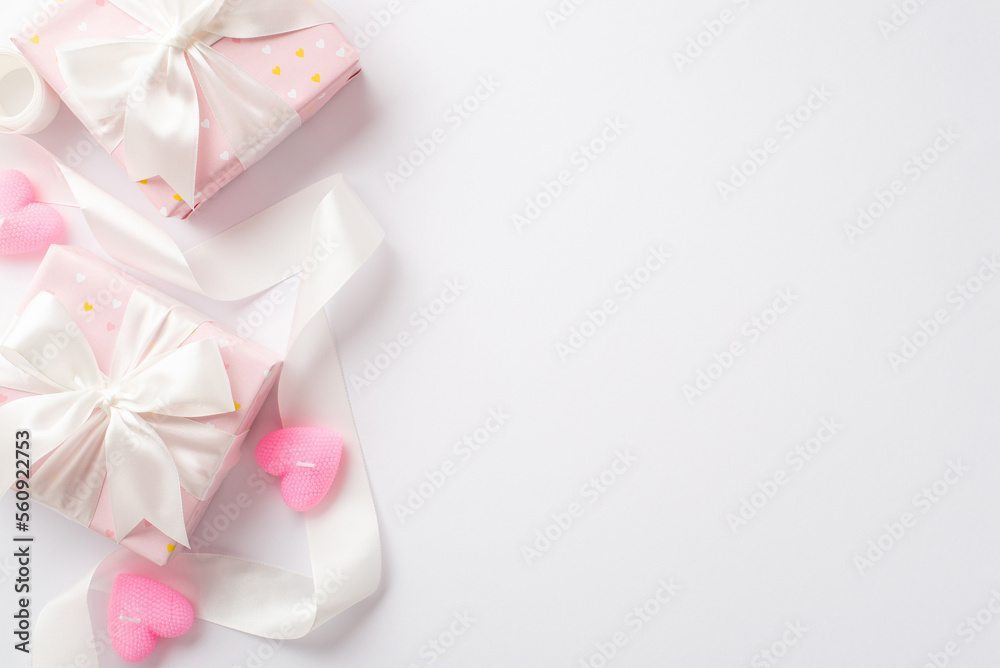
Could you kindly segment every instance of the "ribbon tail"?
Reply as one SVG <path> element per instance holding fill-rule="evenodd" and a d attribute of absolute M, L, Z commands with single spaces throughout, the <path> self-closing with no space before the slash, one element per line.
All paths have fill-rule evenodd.
<path fill-rule="evenodd" d="M 155 579 L 159 577 L 156 565 L 126 549 L 117 549 L 70 588 L 46 605 L 39 614 L 35 631 L 35 641 L 32 645 L 32 667 L 37 668 L 80 666 L 95 668 L 102 664 L 99 656 L 110 650 L 106 635 L 99 636 L 101 640 L 96 639 L 94 633 L 95 624 L 103 624 L 106 633 L 107 625 L 106 607 L 109 593 L 118 574 L 125 572 Z M 93 595 L 103 599 L 104 614 L 91 618 L 89 600 Z"/>
<path fill-rule="evenodd" d="M 157 278 L 200 294 L 204 293 L 179 247 L 167 233 L 121 201 L 94 184 L 78 172 L 56 161 L 48 154 L 47 159 L 56 172 L 40 169 L 33 160 L 25 167 L 52 177 L 32 182 L 44 184 L 62 179 L 68 192 L 57 191 L 53 194 L 69 199 L 72 205 L 79 206 L 91 231 L 100 245 L 110 256 L 126 265 L 144 267 Z M 28 143 L 13 147 L 31 156 L 26 149 L 36 146 L 26 139 Z M 0 151 L 0 162 L 4 167 L 18 163 L 5 161 L 6 155 Z M 4 152 L 10 151 L 10 144 L 2 146 Z M 0 134 L 0 143 L 6 138 Z"/>
<path fill-rule="evenodd" d="M 190 205 L 194 206 L 200 123 L 197 92 L 193 76 L 183 53 L 161 45 L 163 64 L 152 70 L 147 81 L 142 81 L 131 90 L 126 111 L 123 142 L 126 167 L 130 178 L 134 181 L 160 176 Z"/>
<path fill-rule="evenodd" d="M 36 638 L 51 638 L 52 642 L 35 642 L 32 648 L 32 667 L 39 667 L 79 665 L 84 666 L 99 666 L 98 657 L 88 602 L 88 596 L 95 573 L 103 563 L 45 606 L 39 615 L 36 625 Z"/>
<path fill-rule="evenodd" d="M 200 43 L 188 51 L 193 71 L 221 130 L 243 166 L 247 168 L 262 158 L 292 133 L 301 126 L 301 118 L 293 106 L 242 67 L 206 45 Z"/>
<path fill-rule="evenodd" d="M 190 547 L 183 510 L 179 473 L 166 445 L 151 426 L 130 411 L 112 409 L 106 442 L 106 458 L 111 502 L 116 539 L 120 542 L 144 519 L 181 546 Z"/>
<path fill-rule="evenodd" d="M 93 520 L 106 477 L 105 459 L 103 455 L 104 438 L 107 431 L 107 415 L 98 411 L 83 426 L 72 434 L 72 445 L 57 448 L 45 462 L 32 474 L 31 483 L 33 495 L 36 501 L 51 508 L 62 515 L 85 526 L 89 526 Z"/>
<path fill-rule="evenodd" d="M 224 461 L 231 448 L 243 439 L 206 424 L 183 418 L 154 415 L 149 415 L 144 418 L 156 431 L 167 445 L 169 452 L 178 469 L 181 487 L 197 499 L 204 500 Z"/>

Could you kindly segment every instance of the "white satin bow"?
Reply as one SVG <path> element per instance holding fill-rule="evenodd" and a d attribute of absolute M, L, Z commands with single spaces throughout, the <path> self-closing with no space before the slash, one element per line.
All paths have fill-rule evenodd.
<path fill-rule="evenodd" d="M 234 436 L 190 419 L 233 412 L 234 406 L 229 378 L 215 339 L 183 345 L 198 317 L 192 309 L 164 303 L 146 288 L 138 288 L 129 300 L 108 376 L 99 369 L 94 352 L 64 305 L 48 292 L 42 292 L 31 301 L 0 342 L 0 385 L 33 394 L 0 407 L 0 433 L 30 430 L 33 462 L 51 455 L 32 475 L 32 488 L 35 499 L 86 525 L 91 524 L 106 476 L 109 486 L 115 534 L 119 542 L 144 519 L 181 545 L 189 546 L 180 488 L 203 500 Z M 14 458 L 0 462 L 0 484 L 6 489 L 15 482 Z"/>
<path fill-rule="evenodd" d="M 120 38 L 87 39 L 63 44 L 57 49 L 60 68 L 74 102 L 105 129 L 103 139 L 112 146 L 123 145 L 126 169 L 133 182 L 160 175 L 190 205 L 194 206 L 201 116 L 195 80 L 203 93 L 222 132 L 245 169 L 250 166 L 301 125 L 301 118 L 288 102 L 240 66 L 211 47 L 220 37 L 249 38 L 285 33 L 339 20 L 337 14 L 321 2 L 258 0 L 110 0 L 115 5 L 150 29 L 150 33 Z"/>

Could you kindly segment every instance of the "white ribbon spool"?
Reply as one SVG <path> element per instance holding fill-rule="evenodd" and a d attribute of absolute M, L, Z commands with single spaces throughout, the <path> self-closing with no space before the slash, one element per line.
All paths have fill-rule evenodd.
<path fill-rule="evenodd" d="M 54 119 L 60 107 L 60 99 L 50 86 L 43 81 L 35 69 L 19 52 L 0 49 L 0 132 L 11 134 L 34 134 L 48 127 Z"/>

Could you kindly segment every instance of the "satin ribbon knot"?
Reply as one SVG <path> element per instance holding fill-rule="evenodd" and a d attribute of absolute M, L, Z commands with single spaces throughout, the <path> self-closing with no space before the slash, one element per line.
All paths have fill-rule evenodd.
<path fill-rule="evenodd" d="M 112 409 L 116 409 L 120 400 L 117 388 L 106 387 L 101 391 L 101 409 L 110 414 Z"/>
<path fill-rule="evenodd" d="M 209 339 L 185 344 L 200 316 L 189 308 L 167 303 L 147 288 L 139 288 L 130 296 L 108 374 L 99 369 L 94 352 L 62 302 L 45 291 L 34 297 L 0 341 L 0 386 L 31 394 L 0 406 L 0 434 L 26 429 L 32 432 L 32 461 L 48 457 L 31 475 L 35 499 L 86 525 L 91 523 L 107 479 L 116 538 L 120 542 L 144 519 L 176 542 L 189 547 L 181 489 L 203 501 L 235 437 L 193 419 L 232 412 L 234 406 L 229 378 L 217 342 Z M 15 482 L 14 457 L 0 461 L 0 484 L 7 488 Z M 100 484 L 88 483 L 95 471 Z"/>
<path fill-rule="evenodd" d="M 160 43 L 168 47 L 183 51 L 187 51 L 194 43 L 197 38 L 197 36 L 186 31 L 182 28 L 178 27 L 160 37 Z"/>

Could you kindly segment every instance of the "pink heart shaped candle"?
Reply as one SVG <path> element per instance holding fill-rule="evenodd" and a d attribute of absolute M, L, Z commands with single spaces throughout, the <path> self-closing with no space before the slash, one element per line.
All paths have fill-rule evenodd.
<path fill-rule="evenodd" d="M 318 428 L 296 427 L 273 432 L 260 441 L 257 447 L 256 456 L 258 463 L 265 472 L 282 478 L 282 498 L 291 509 L 302 512 L 316 507 L 327 494 L 337 474 L 343 450 L 343 437 L 335 432 Z"/>
<path fill-rule="evenodd" d="M 46 249 L 62 237 L 64 230 L 64 223 L 58 212 L 48 204 L 36 202 L 33 188 L 28 178 L 19 170 L 2 170 L 0 174 L 0 255 L 14 255 L 30 253 Z"/>
<path fill-rule="evenodd" d="M 109 631 L 114 649 L 123 660 L 132 663 L 140 662 L 152 653 L 159 638 L 175 638 L 185 633 L 192 625 L 194 617 L 193 609 L 189 601 L 173 589 L 153 580 L 136 575 L 120 574 L 115 580 L 111 594 L 108 613 Z"/>

